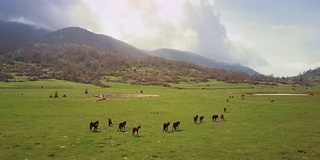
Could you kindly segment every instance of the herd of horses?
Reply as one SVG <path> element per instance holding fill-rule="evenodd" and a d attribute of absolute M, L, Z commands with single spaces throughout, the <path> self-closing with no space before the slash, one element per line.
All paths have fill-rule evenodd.
<path fill-rule="evenodd" d="M 94 121 L 96 122 L 90 122 L 89 127 L 89 132 L 92 131 L 97 131 L 99 123 L 99 121 Z M 141 129 L 141 125 L 132 128 L 132 136 L 137 137 L 135 136 L 139 136 L 138 133 L 139 133 L 139 129 Z M 122 121 L 124 122 L 119 123 L 117 131 L 119 132 L 119 131 L 123 132 L 125 131 L 126 121 Z M 172 132 L 179 131 L 180 121 L 177 121 L 173 123 L 172 128 Z M 163 124 L 163 132 L 168 132 L 168 129 L 170 125 L 170 122 L 168 122 Z M 204 116 L 200 116 L 200 118 L 197 114 L 194 118 L 193 116 L 194 122 L 195 123 L 197 123 L 199 117 L 201 123 L 203 122 Z M 219 117 L 218 115 L 213 115 L 212 118 L 212 122 L 216 122 Z M 109 127 L 113 126 L 112 119 L 110 118 L 108 118 L 108 125 Z M 221 121 L 223 121 L 225 120 L 223 112 L 220 116 Z M 226 108 L 224 108 L 224 112 L 226 112 Z"/>

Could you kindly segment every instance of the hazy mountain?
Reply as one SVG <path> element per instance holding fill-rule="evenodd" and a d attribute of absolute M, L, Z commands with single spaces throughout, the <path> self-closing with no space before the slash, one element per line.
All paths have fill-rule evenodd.
<path fill-rule="evenodd" d="M 0 21 L 0 50 L 8 48 L 25 43 L 28 43 L 37 41 L 45 35 L 51 32 L 51 31 L 45 29 L 39 28 L 33 27 L 35 26 L 14 22 L 9 22 L 1 20 Z"/>
<path fill-rule="evenodd" d="M 208 58 L 198 55 L 194 53 L 170 49 L 160 49 L 153 51 L 147 53 L 147 52 L 134 47 L 134 46 L 127 44 L 112 37 L 100 34 L 96 34 L 87 30 L 77 27 L 72 27 L 66 28 L 59 30 L 53 32 L 42 28 L 37 28 L 33 26 L 20 23 L 12 22 L 6 22 L 0 20 L 0 51 L 7 48 L 11 48 L 15 46 L 27 43 L 39 42 L 51 44 L 73 44 L 89 46 L 93 47 L 97 49 L 106 51 L 110 53 L 119 54 L 136 57 L 143 57 L 151 55 L 178 61 L 183 61 L 192 62 L 196 64 L 208 67 L 217 68 L 222 68 L 233 71 L 240 71 L 245 72 L 251 75 L 259 73 L 251 69 L 251 68 L 235 64 L 222 63 L 216 60 Z"/>
<path fill-rule="evenodd" d="M 147 53 L 130 45 L 109 36 L 98 34 L 93 33 L 84 29 L 77 27 L 68 27 L 70 28 L 65 28 L 54 32 L 49 34 L 44 37 L 43 42 L 51 44 L 71 44 L 84 45 L 94 47 L 98 49 L 107 51 L 111 53 L 121 54 L 126 55 L 137 57 L 143 57 L 148 55 Z"/>
<path fill-rule="evenodd" d="M 237 64 L 235 64 L 223 63 L 213 59 L 205 57 L 202 56 L 191 52 L 181 51 L 179 50 L 167 49 L 164 48 L 162 49 L 155 50 L 150 52 L 152 55 L 169 59 L 173 60 L 177 60 L 182 61 L 192 62 L 196 64 L 208 67 L 217 68 L 221 68 L 226 69 L 232 71 L 239 71 L 247 73 L 251 75 L 258 74 L 260 74 L 259 73 L 248 67 Z"/>

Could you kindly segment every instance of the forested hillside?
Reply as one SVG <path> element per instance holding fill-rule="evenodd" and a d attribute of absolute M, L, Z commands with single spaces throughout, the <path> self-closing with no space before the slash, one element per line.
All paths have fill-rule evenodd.
<path fill-rule="evenodd" d="M 41 41 L 48 44 L 59 44 L 57 45 L 66 44 L 72 44 L 89 46 L 97 49 L 113 53 L 118 54 L 136 57 L 143 57 L 149 55 L 143 51 L 123 42 L 106 35 L 96 34 L 81 28 L 77 27 L 68 27 L 70 28 L 65 28 L 51 33 L 42 38 Z"/>
<path fill-rule="evenodd" d="M 83 83 L 91 83 L 97 85 L 104 86 L 99 82 L 100 78 L 107 75 L 121 77 L 120 81 L 126 83 L 152 85 L 158 85 L 169 86 L 169 83 L 178 83 L 182 81 L 200 81 L 205 82 L 209 79 L 215 79 L 232 83 L 239 82 L 247 82 L 265 78 L 263 75 L 253 77 L 241 72 L 232 72 L 222 69 L 207 68 L 187 62 L 167 60 L 163 58 L 155 57 L 133 58 L 103 51 L 103 52 L 91 47 L 80 45 L 69 44 L 61 45 L 52 45 L 37 43 L 37 44 L 25 46 L 11 51 L 7 51 L 0 56 L 0 69 L 2 72 L 1 80 L 6 81 L 13 81 L 12 74 L 18 76 L 27 76 L 29 80 L 35 80 L 43 78 L 54 78 Z"/>
<path fill-rule="evenodd" d="M 45 79 L 52 78 L 65 80 L 82 83 L 88 83 L 106 87 L 100 82 L 104 76 L 115 76 L 120 78 L 119 82 L 136 84 L 169 86 L 172 83 L 187 82 L 191 81 L 198 82 L 206 82 L 210 79 L 214 79 L 230 83 L 244 83 L 257 84 L 261 83 L 275 85 L 279 83 L 289 83 L 305 85 L 312 85 L 319 82 L 319 67 L 315 70 L 310 70 L 296 77 L 281 78 L 277 77 L 261 75 L 248 67 L 240 66 L 234 66 L 214 61 L 189 52 L 167 49 L 161 49 L 153 52 L 154 56 L 148 53 L 123 42 L 108 36 L 93 33 L 81 28 L 73 27 L 63 29 L 53 32 L 47 30 L 35 28 L 29 25 L 0 21 L 0 81 L 19 81 Z M 217 69 L 215 65 L 220 65 Z"/>
<path fill-rule="evenodd" d="M 295 83 L 310 84 L 310 83 L 313 84 L 318 84 L 320 81 L 320 67 L 318 67 L 314 69 L 310 69 L 307 71 L 305 71 L 301 74 L 297 76 L 291 77 L 292 81 Z"/>

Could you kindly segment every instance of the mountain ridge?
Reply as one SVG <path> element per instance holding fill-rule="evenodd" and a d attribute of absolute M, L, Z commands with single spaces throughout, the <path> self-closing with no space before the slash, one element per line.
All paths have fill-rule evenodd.
<path fill-rule="evenodd" d="M 250 75 L 259 75 L 260 73 L 248 67 L 240 65 L 241 64 L 233 64 L 220 62 L 214 59 L 205 57 L 192 52 L 178 50 L 165 48 L 164 48 L 159 49 L 148 52 L 155 56 L 159 56 L 160 57 L 178 61 L 178 60 L 183 61 L 193 62 L 193 63 L 207 67 L 220 68 L 225 69 L 231 71 L 238 71 L 247 73 Z"/>
<path fill-rule="evenodd" d="M 113 53 L 118 54 L 122 54 L 137 57 L 144 57 L 148 55 L 148 54 L 141 50 L 131 45 L 116 39 L 110 36 L 99 34 L 94 33 L 82 28 L 78 27 L 67 27 L 69 28 L 64 28 L 51 33 L 45 36 L 41 41 L 46 43 L 53 44 L 60 44 L 60 45 L 65 43 L 91 46 L 101 50 L 104 50 Z"/>
<path fill-rule="evenodd" d="M 185 61 L 190 62 L 207 67 L 220 68 L 225 69 L 229 71 L 238 71 L 247 73 L 250 75 L 259 74 L 259 73 L 250 68 L 241 65 L 224 63 L 220 62 L 216 60 L 207 58 L 191 52 L 169 49 L 161 49 L 155 50 L 150 52 L 142 50 L 124 42 L 107 35 L 99 34 L 94 33 L 82 28 L 78 27 L 69 27 L 53 31 L 35 27 L 31 25 L 24 24 L 16 22 L 8 22 L 0 20 L 0 42 L 1 44 L 0 51 L 5 49 L 6 47 L 11 49 L 15 46 L 27 43 L 36 43 L 38 42 L 43 43 L 60 45 L 65 44 L 73 44 L 90 46 L 110 53 L 129 56 L 130 57 L 137 57 L 156 56 L 172 60 L 179 61 Z M 20 30 L 16 32 L 15 30 Z"/>
<path fill-rule="evenodd" d="M 47 34 L 51 32 L 50 30 L 45 29 L 36 27 L 31 25 L 19 23 L 17 22 L 12 22 L 4 21 L 0 19 L 0 51 L 15 47 L 15 46 L 23 44 L 37 41 Z"/>

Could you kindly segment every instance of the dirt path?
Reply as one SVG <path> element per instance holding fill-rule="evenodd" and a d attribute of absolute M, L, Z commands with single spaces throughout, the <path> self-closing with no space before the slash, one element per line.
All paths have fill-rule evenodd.
<path fill-rule="evenodd" d="M 104 97 L 107 98 L 136 98 L 151 97 L 159 97 L 159 95 L 145 94 L 104 94 Z"/>

